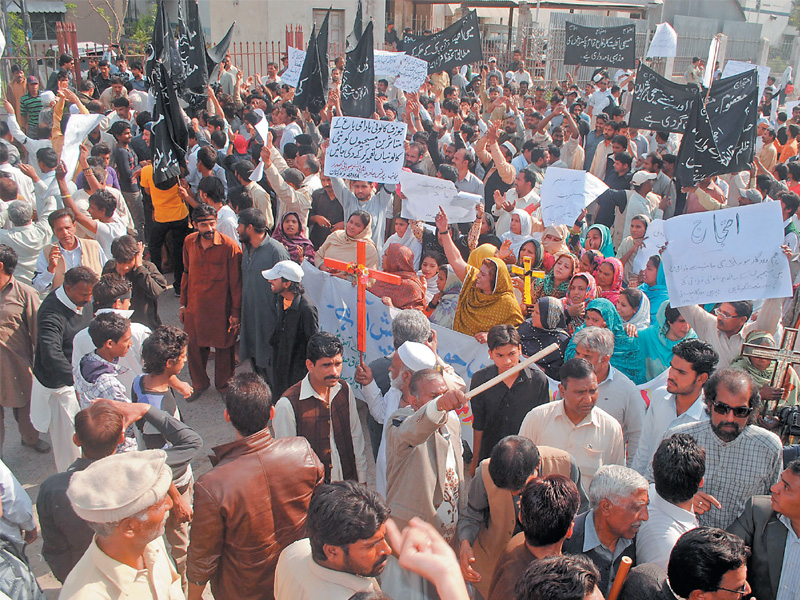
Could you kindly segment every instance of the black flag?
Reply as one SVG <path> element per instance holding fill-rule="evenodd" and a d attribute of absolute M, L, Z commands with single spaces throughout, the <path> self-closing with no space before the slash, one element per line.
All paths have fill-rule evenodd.
<path fill-rule="evenodd" d="M 341 87 L 341 105 L 344 115 L 365 118 L 370 118 L 375 110 L 375 89 L 373 35 L 373 23 L 369 22 L 357 46 L 346 54 L 346 58 Z"/>
<path fill-rule="evenodd" d="M 216 45 L 206 50 L 207 71 L 210 75 L 219 63 L 221 63 L 228 52 L 228 49 L 232 40 L 234 29 L 236 23 L 234 21 L 221 41 Z"/>
<path fill-rule="evenodd" d="M 350 35 L 346 38 L 346 47 L 347 51 L 352 50 L 359 42 L 363 34 L 362 2 L 359 0 L 357 7 L 357 10 L 353 30 Z"/>
<path fill-rule="evenodd" d="M 587 27 L 566 21 L 565 28 L 566 39 L 564 57 L 564 64 L 571 65 L 598 66 L 612 66 L 626 68 L 631 68 L 635 67 L 636 51 L 636 29 L 634 25 L 626 25 L 614 27 Z"/>
<path fill-rule="evenodd" d="M 438 33 L 428 36 L 421 37 L 413 41 L 409 38 L 404 37 L 404 47 L 407 54 L 428 61 L 428 74 L 444 71 L 462 65 L 483 61 L 483 55 L 477 14 L 476 10 L 472 10 L 460 20 Z"/>
<path fill-rule="evenodd" d="M 154 95 L 155 100 L 152 114 L 152 127 L 150 139 L 150 146 L 153 163 L 153 179 L 155 184 L 165 183 L 169 179 L 179 177 L 181 172 L 181 167 L 186 167 L 185 158 L 188 145 L 188 131 L 178 101 L 177 95 L 164 65 L 161 61 L 156 61 L 151 76 L 151 91 Z"/>
<path fill-rule="evenodd" d="M 708 100 L 705 105 L 698 101 L 690 118 L 693 125 L 683 137 L 678 157 L 677 176 L 682 185 L 691 186 L 709 177 L 748 169 L 755 152 L 758 93 L 758 79 L 756 69 L 735 76 L 715 81 L 710 90 Z"/>
<path fill-rule="evenodd" d="M 149 78 L 155 67 L 155 63 L 159 61 L 163 63 L 171 82 L 176 88 L 181 86 L 183 81 L 183 66 L 175 37 L 169 23 L 164 0 L 160 0 L 154 25 L 153 35 L 146 64 L 146 73 Z"/>
<path fill-rule="evenodd" d="M 198 6 L 196 0 L 187 0 L 188 19 L 184 20 L 183 12 L 179 1 L 178 34 L 178 47 L 184 68 L 184 87 L 189 88 L 205 88 L 208 82 L 208 76 L 205 55 L 205 41 L 199 17 Z"/>
<path fill-rule="evenodd" d="M 686 85 L 676 83 L 663 77 L 645 65 L 641 65 L 637 73 L 632 104 L 629 116 L 629 126 L 642 129 L 680 133 L 685 133 L 694 107 L 694 102 L 699 100 L 698 89 L 696 85 L 690 84 Z"/>
<path fill-rule="evenodd" d="M 320 27 L 319 34 L 313 28 L 294 98 L 294 102 L 299 109 L 307 109 L 312 112 L 320 112 L 327 102 L 328 84 L 328 27 L 330 12 L 330 8 Z"/>

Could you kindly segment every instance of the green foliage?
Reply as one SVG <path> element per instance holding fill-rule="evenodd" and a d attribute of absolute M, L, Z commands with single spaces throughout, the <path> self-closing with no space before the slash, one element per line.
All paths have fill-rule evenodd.
<path fill-rule="evenodd" d="M 800 0 L 792 0 L 791 7 L 790 11 L 789 24 L 800 30 Z"/>
<path fill-rule="evenodd" d="M 129 21 L 126 25 L 127 36 L 139 44 L 145 45 L 151 42 L 158 7 L 156 3 L 149 8 L 149 12 L 137 20 Z"/>
<path fill-rule="evenodd" d="M 8 31 L 10 36 L 7 42 L 7 47 L 4 54 L 7 56 L 13 56 L 17 57 L 28 56 L 28 51 L 21 15 L 17 13 L 8 12 Z"/>

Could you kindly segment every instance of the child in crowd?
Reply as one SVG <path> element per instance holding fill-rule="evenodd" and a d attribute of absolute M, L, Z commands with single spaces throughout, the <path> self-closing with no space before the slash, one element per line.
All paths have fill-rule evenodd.
<path fill-rule="evenodd" d="M 445 259 L 440 253 L 433 251 L 426 251 L 422 256 L 420 264 L 419 277 L 427 285 L 425 300 L 426 304 L 430 303 L 435 294 L 440 291 L 437 283 L 440 269 L 445 263 Z"/>
<path fill-rule="evenodd" d="M 631 218 L 630 232 L 630 236 L 625 237 L 621 243 L 617 251 L 616 256 L 623 264 L 624 268 L 623 279 L 623 285 L 627 286 L 629 281 L 638 281 L 638 273 L 636 273 L 633 266 L 635 258 L 644 241 L 648 226 L 650 222 L 649 218 L 645 215 L 639 215 Z"/>

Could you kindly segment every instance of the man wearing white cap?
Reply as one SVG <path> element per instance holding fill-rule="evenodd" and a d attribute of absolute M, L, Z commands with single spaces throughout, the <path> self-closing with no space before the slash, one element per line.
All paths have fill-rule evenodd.
<path fill-rule="evenodd" d="M 462 455 L 461 426 L 458 416 L 453 412 L 468 402 L 460 390 L 449 390 L 443 376 L 437 369 L 418 369 L 412 376 L 403 371 L 402 378 L 407 382 L 404 397 L 408 404 L 394 412 L 385 428 L 387 451 L 387 503 L 398 526 L 402 527 L 414 517 L 418 517 L 434 526 L 449 544 L 454 540 L 459 516 L 466 504 L 467 494 Z M 417 600 L 438 597 L 430 591 L 430 584 L 420 577 L 398 571 L 396 561 L 390 559 L 381 580 L 382 590 L 391 597 Z M 403 352 L 404 345 L 397 353 Z"/>
<path fill-rule="evenodd" d="M 173 473 L 167 464 L 167 454 L 162 450 L 149 450 L 135 453 L 116 454 L 100 460 L 72 476 L 67 494 L 76 514 L 87 522 L 96 534 L 92 543 L 66 579 L 59 598 L 66 600 L 134 598 L 139 599 L 180 600 L 184 598 L 180 579 L 167 554 L 162 537 L 168 512 L 173 507 L 168 492 Z"/>
<path fill-rule="evenodd" d="M 273 393 L 278 396 L 291 386 L 301 381 L 307 375 L 306 358 L 306 349 L 309 339 L 319 331 L 317 307 L 304 295 L 305 291 L 302 282 L 304 272 L 300 265 L 291 260 L 282 260 L 270 269 L 262 271 L 262 276 L 269 281 L 276 303 L 277 319 L 271 341 L 273 352 L 273 378 L 271 382 Z"/>

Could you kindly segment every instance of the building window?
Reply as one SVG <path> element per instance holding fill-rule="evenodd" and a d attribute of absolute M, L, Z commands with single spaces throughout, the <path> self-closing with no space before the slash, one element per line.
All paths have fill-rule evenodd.
<path fill-rule="evenodd" d="M 346 35 L 345 30 L 345 10 L 330 10 L 328 42 L 329 42 L 329 56 L 334 57 L 345 54 L 344 45 Z M 314 22 L 318 31 L 328 11 L 327 9 L 313 9 L 313 16 Z"/>
<path fill-rule="evenodd" d="M 61 22 L 63 17 L 63 13 L 53 12 L 29 12 L 33 40 L 56 40 L 56 23 Z"/>

